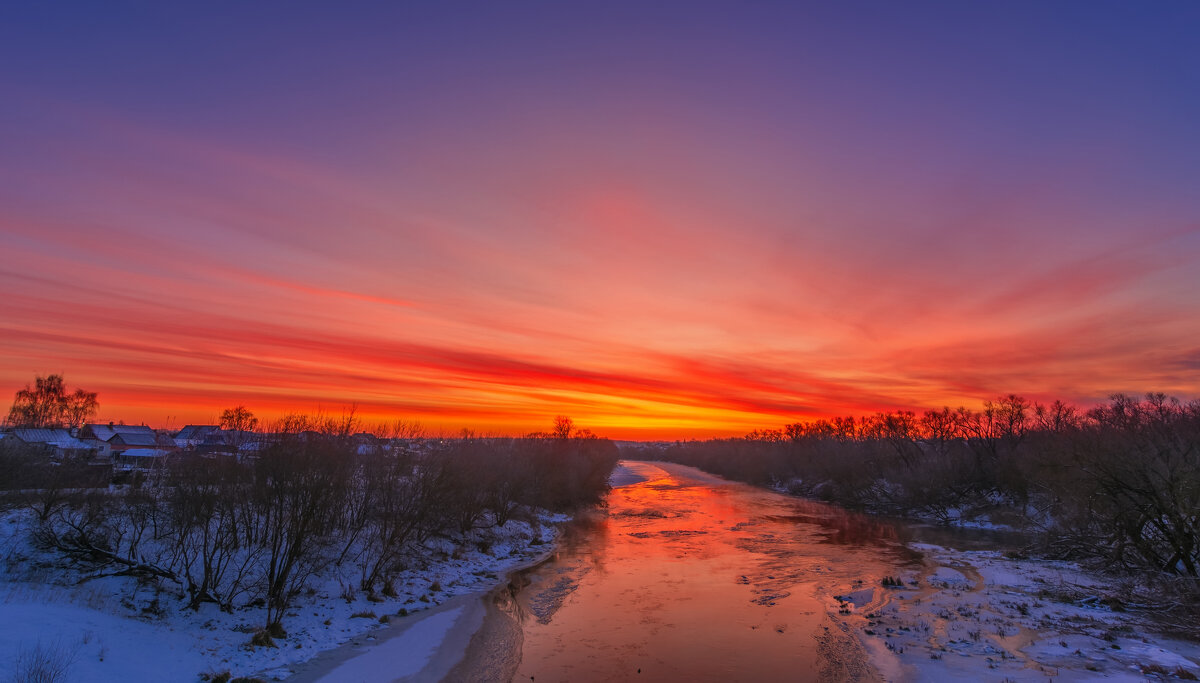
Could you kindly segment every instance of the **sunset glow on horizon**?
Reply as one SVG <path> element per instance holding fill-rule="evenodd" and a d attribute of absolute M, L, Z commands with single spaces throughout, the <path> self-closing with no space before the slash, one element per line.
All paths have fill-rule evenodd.
<path fill-rule="evenodd" d="M 1120 391 L 1200 398 L 1200 189 L 1200 4 L 1030 3 L 895 4 L 597 3 L 361 6 L 320 11 L 300 5 L 7 6 L 0 22 L 0 400 L 50 372 L 100 395 L 100 419 L 168 426 L 214 422 L 222 409 L 243 403 L 266 421 L 294 412 L 339 414 L 351 404 L 366 423 L 417 419 L 428 431 L 516 434 L 548 428 L 556 414 L 610 438 L 650 439 L 731 435 L 826 416 L 978 404 L 1006 393 L 1090 405 Z"/>

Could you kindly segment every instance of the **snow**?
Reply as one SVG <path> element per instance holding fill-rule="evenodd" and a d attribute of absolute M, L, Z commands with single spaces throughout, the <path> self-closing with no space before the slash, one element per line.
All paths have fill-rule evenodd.
<path fill-rule="evenodd" d="M 968 509 L 953 507 L 920 510 L 912 514 L 913 518 L 936 524 L 966 529 L 974 529 L 988 531 L 1000 531 L 1007 532 L 1016 530 L 1012 525 L 994 521 L 987 510 L 997 508 L 1005 509 L 1009 504 L 1006 500 L 995 498 L 988 501 L 988 505 L 981 508 Z M 895 484 L 886 480 L 876 480 L 875 486 L 883 490 L 891 489 Z M 1030 515 L 1037 511 L 1029 510 Z"/>
<path fill-rule="evenodd" d="M 279 680 L 298 673 L 303 681 L 376 681 L 427 676 L 458 653 L 478 625 L 479 594 L 495 586 L 510 571 L 538 560 L 554 547 L 554 524 L 568 518 L 542 514 L 534 523 L 514 521 L 486 533 L 488 543 L 430 546 L 425 557 L 396 580 L 397 597 L 368 599 L 362 592 L 345 592 L 345 585 L 356 585 L 353 570 L 330 570 L 313 582 L 311 594 L 300 596 L 283 621 L 288 634 L 273 647 L 251 647 L 248 640 L 264 619 L 261 608 L 223 613 L 210 604 L 191 612 L 167 587 L 120 577 L 90 579 L 52 565 L 53 558 L 28 546 L 29 512 L 0 514 L 0 672 L 12 672 L 21 656 L 38 647 L 59 653 L 70 662 L 68 680 L 194 682 L 203 674 L 230 673 Z M 1010 558 L 996 551 L 960 551 L 929 544 L 911 543 L 925 558 L 899 576 L 902 587 L 882 587 L 881 578 L 848 586 L 828 603 L 830 617 L 856 626 L 871 661 L 884 680 L 1085 680 L 1146 681 L 1149 671 L 1200 673 L 1200 646 L 1149 633 L 1137 613 L 1112 611 L 1094 597 L 1105 594 L 1108 582 L 1073 563 Z M 613 475 L 614 486 L 672 476 L 667 468 L 645 463 L 623 463 Z"/>
<path fill-rule="evenodd" d="M 928 577 L 928 581 L 941 583 L 946 586 L 957 586 L 969 589 L 974 587 L 963 574 L 962 572 L 952 568 L 943 566 L 938 568 Z"/>
<path fill-rule="evenodd" d="M 276 647 L 252 647 L 248 642 L 265 621 L 263 608 L 245 608 L 226 613 L 207 603 L 197 611 L 188 610 L 173 584 L 140 581 L 127 577 L 87 578 L 77 571 L 62 568 L 56 558 L 30 546 L 28 538 L 29 512 L 20 511 L 0 515 L 0 671 L 11 672 L 21 655 L 39 647 L 56 649 L 71 659 L 68 680 L 194 682 L 203 674 L 230 673 L 278 680 L 289 676 L 315 657 L 349 642 L 387 644 L 380 654 L 347 652 L 345 674 L 327 680 L 347 680 L 376 668 L 384 652 L 403 656 L 406 665 L 418 666 L 461 613 L 454 609 L 435 610 L 453 600 L 473 601 L 504 579 L 509 571 L 539 560 L 552 550 L 558 533 L 554 524 L 570 518 L 542 513 L 533 523 L 513 520 L 492 530 L 478 531 L 462 545 L 432 544 L 395 582 L 397 597 L 369 596 L 345 587 L 358 585 L 356 570 L 331 568 L 312 582 L 310 591 L 298 597 L 282 622 L 288 636 L 275 640 Z M 424 610 L 435 609 L 426 620 Z"/>
<path fill-rule="evenodd" d="M 388 681 L 417 673 L 425 666 L 459 616 L 464 610 L 463 606 L 437 613 L 421 621 L 416 627 L 407 630 L 400 637 L 392 638 L 364 649 L 363 654 L 346 660 L 325 675 L 315 680 L 324 683 L 354 683 L 370 681 Z"/>
<path fill-rule="evenodd" d="M 160 625 L 131 619 L 80 606 L 50 604 L 35 602 L 11 602 L 0 605 L 0 663 L 0 670 L 13 670 L 19 654 L 39 646 L 59 650 L 69 659 L 69 680 L 120 683 L 133 680 L 196 680 L 196 675 L 208 668 L 204 654 L 196 649 L 194 634 L 164 628 Z M 168 672 L 188 672 L 183 676 L 171 676 Z"/>
<path fill-rule="evenodd" d="M 1109 583 L 1073 563 L 1009 558 L 996 551 L 960 551 L 927 544 L 911 543 L 925 555 L 919 566 L 901 576 L 904 586 L 856 590 L 844 604 L 854 608 L 851 615 L 839 617 L 856 624 L 871 662 L 886 681 L 929 680 L 1041 681 L 1049 677 L 1066 681 L 1099 680 L 1144 681 L 1152 671 L 1200 675 L 1200 644 L 1176 640 L 1147 631 L 1144 618 L 1133 612 L 1114 612 L 1099 601 Z"/>

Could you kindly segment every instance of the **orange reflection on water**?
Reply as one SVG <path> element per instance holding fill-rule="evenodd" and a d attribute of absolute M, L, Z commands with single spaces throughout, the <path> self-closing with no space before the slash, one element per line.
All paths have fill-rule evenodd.
<path fill-rule="evenodd" d="M 642 674 L 649 680 L 782 680 L 813 677 L 814 672 L 831 679 L 855 677 L 865 671 L 865 658 L 856 640 L 842 633 L 828 613 L 832 596 L 864 581 L 870 585 L 910 559 L 896 542 L 895 528 L 844 511 L 729 482 L 681 466 L 623 462 L 624 474 L 642 476 L 646 480 L 615 488 L 609 496 L 607 510 L 581 524 L 564 542 L 559 557 L 528 575 L 530 583 L 516 598 L 525 629 L 522 660 L 514 681 L 623 680 Z"/>

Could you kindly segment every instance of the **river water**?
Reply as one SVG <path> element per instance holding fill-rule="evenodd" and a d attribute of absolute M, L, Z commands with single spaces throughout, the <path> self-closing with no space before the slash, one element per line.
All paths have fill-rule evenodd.
<path fill-rule="evenodd" d="M 618 468 L 606 507 L 582 516 L 567 529 L 557 551 L 547 562 L 515 575 L 508 587 L 494 593 L 491 614 L 455 680 L 573 681 L 618 680 L 758 681 L 767 680 L 876 680 L 861 642 L 839 616 L 839 597 L 869 593 L 882 579 L 918 565 L 921 557 L 903 545 L 910 531 L 903 525 L 729 481 L 684 466 L 626 461 Z"/>

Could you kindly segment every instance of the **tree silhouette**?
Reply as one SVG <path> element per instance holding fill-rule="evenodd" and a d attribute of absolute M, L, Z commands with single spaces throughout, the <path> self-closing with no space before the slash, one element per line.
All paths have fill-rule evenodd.
<path fill-rule="evenodd" d="M 256 427 L 258 423 L 258 418 L 242 404 L 236 407 L 224 410 L 220 418 L 219 425 L 224 429 L 239 432 L 246 432 L 253 431 Z"/>
<path fill-rule="evenodd" d="M 552 437 L 565 440 L 570 438 L 574 430 L 574 423 L 572 419 L 566 416 L 555 416 Z"/>
<path fill-rule="evenodd" d="M 34 386 L 27 385 L 24 389 L 17 391 L 7 419 L 8 423 L 15 427 L 46 428 L 79 427 L 93 417 L 98 409 L 97 393 L 78 389 L 68 394 L 62 375 L 53 374 L 46 377 L 37 377 Z"/>

